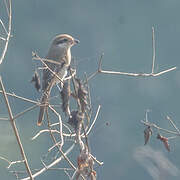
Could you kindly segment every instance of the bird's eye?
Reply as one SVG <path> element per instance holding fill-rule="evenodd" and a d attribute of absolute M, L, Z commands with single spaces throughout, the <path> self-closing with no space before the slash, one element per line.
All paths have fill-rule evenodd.
<path fill-rule="evenodd" d="M 61 39 L 57 41 L 56 44 L 60 44 L 64 43 L 68 41 L 67 39 Z"/>
<path fill-rule="evenodd" d="M 67 42 L 68 40 L 67 39 L 63 39 L 63 42 Z"/>

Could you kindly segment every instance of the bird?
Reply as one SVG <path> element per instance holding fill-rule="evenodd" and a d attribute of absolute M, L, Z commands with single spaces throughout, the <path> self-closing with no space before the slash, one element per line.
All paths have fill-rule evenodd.
<path fill-rule="evenodd" d="M 45 112 L 47 108 L 48 101 L 52 87 L 56 84 L 60 82 L 63 87 L 63 81 L 67 74 L 67 71 L 70 65 L 71 61 L 71 47 L 79 43 L 80 41 L 67 34 L 61 34 L 54 37 L 56 38 L 53 39 L 46 57 L 44 59 L 48 61 L 44 61 L 48 67 L 49 68 L 45 67 L 43 68 L 42 81 L 42 95 L 40 101 L 40 109 L 37 125 L 41 127 Z M 51 60 L 58 63 L 54 63 L 47 60 Z M 59 78 L 56 77 L 58 76 Z"/>

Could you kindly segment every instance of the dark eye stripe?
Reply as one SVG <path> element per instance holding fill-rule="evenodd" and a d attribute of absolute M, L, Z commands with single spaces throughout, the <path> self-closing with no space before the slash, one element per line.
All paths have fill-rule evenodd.
<path fill-rule="evenodd" d="M 65 39 L 61 39 L 57 41 L 57 44 L 61 44 L 68 41 L 66 38 Z"/>

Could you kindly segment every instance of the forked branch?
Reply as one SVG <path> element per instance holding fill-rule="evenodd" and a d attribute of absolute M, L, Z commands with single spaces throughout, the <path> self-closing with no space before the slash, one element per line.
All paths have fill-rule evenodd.
<path fill-rule="evenodd" d="M 115 75 L 121 75 L 137 77 L 154 77 L 159 76 L 168 72 L 173 71 L 176 69 L 177 69 L 177 67 L 173 67 L 159 72 L 157 73 L 154 72 L 155 62 L 156 55 L 155 50 L 155 36 L 154 27 L 152 27 L 152 55 L 153 53 L 152 58 L 152 64 L 151 73 L 140 73 L 124 72 L 119 71 L 103 70 L 102 67 L 102 59 L 104 55 L 103 52 L 101 55 L 99 60 L 98 67 L 97 71 L 92 74 L 87 78 L 88 80 L 88 81 L 94 77 L 99 73 Z"/>

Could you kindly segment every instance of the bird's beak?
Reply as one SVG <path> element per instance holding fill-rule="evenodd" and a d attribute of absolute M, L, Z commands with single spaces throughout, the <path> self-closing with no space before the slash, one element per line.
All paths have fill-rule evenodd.
<path fill-rule="evenodd" d="M 77 39 L 74 39 L 74 44 L 77 44 L 81 42 Z"/>

